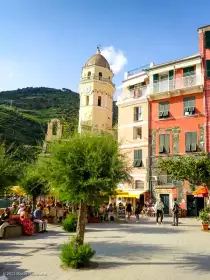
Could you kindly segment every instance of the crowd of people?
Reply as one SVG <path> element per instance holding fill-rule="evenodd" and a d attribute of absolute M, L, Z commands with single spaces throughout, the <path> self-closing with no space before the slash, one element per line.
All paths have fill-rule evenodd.
<path fill-rule="evenodd" d="M 24 234 L 29 236 L 30 235 L 34 235 L 34 224 L 38 226 L 38 233 L 47 232 L 47 223 L 49 222 L 53 223 L 54 222 L 61 222 L 71 210 L 69 205 L 63 204 L 59 202 L 55 202 L 51 200 L 46 201 L 48 202 L 40 201 L 36 204 L 36 209 L 32 210 L 32 201 L 24 201 L 19 204 L 17 202 L 13 202 L 11 207 L 5 208 L 3 213 L 0 217 L 0 240 L 4 237 L 5 228 L 12 224 L 18 224 L 22 225 Z"/>

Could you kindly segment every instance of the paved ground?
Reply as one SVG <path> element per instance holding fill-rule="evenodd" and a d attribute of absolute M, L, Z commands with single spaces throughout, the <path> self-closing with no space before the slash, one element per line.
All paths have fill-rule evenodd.
<path fill-rule="evenodd" d="M 193 219 L 182 219 L 182 224 L 178 227 L 172 227 L 170 223 L 170 219 L 166 217 L 164 225 L 156 225 L 153 219 L 148 220 L 144 220 L 139 224 L 132 223 L 128 224 L 98 224 L 88 225 L 86 236 L 86 242 L 90 242 L 93 248 L 97 253 L 95 258 L 99 264 L 98 268 L 91 270 L 64 270 L 60 267 L 59 252 L 59 245 L 66 241 L 70 235 L 63 232 L 59 226 L 52 226 L 47 234 L 40 234 L 35 237 L 23 237 L 17 240 L 8 240 L 0 241 L 0 277 L 3 273 L 15 275 L 7 275 L 9 280 L 30 279 L 49 280 L 100 280 L 104 279 L 109 280 L 157 280 L 174 280 L 180 279 L 199 280 L 210 279 L 210 232 L 201 232 L 200 223 Z M 38 274 L 33 276 L 31 273 Z"/>

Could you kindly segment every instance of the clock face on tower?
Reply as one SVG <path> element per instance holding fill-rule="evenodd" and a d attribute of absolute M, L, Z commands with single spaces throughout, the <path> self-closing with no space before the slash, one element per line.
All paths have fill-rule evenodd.
<path fill-rule="evenodd" d="M 90 93 L 91 91 L 91 85 L 87 85 L 83 87 L 82 90 L 83 93 Z"/>

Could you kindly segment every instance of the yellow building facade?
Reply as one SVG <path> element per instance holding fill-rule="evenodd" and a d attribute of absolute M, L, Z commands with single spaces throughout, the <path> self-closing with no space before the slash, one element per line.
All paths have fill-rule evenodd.
<path fill-rule="evenodd" d="M 132 185 L 124 184 L 119 185 L 119 196 L 126 198 L 131 198 L 134 206 L 135 206 L 135 198 L 140 198 L 141 204 L 143 204 L 147 199 L 147 195 L 149 191 L 148 176 L 147 172 L 148 168 L 149 140 L 149 114 L 148 91 L 148 86 L 149 78 L 146 72 L 142 69 L 137 69 L 137 73 L 133 72 L 129 72 L 125 73 L 124 80 L 121 87 L 121 91 L 119 95 L 117 104 L 118 108 L 118 139 L 121 149 L 127 156 L 132 167 L 131 176 L 133 177 L 133 181 Z M 122 194 L 120 196 L 120 190 Z"/>
<path fill-rule="evenodd" d="M 107 60 L 102 56 L 100 50 L 98 49 L 96 54 L 90 57 L 90 58 L 84 65 L 82 69 L 81 78 L 79 85 L 80 102 L 79 119 L 79 133 L 84 128 L 88 127 L 94 130 L 99 130 L 103 131 L 108 130 L 112 130 L 113 106 L 113 96 L 115 91 L 115 87 L 112 81 L 114 75 Z"/>

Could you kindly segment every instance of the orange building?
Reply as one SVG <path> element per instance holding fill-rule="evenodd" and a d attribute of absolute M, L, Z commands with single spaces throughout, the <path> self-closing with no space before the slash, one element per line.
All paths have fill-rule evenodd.
<path fill-rule="evenodd" d="M 177 187 L 171 179 L 166 173 L 158 174 L 157 168 L 157 162 L 160 157 L 181 156 L 190 154 L 195 156 L 204 151 L 210 152 L 210 59 L 210 26 L 206 26 L 198 29 L 199 33 L 199 39 L 200 53 L 192 56 L 162 64 L 153 66 L 149 71 L 150 79 L 149 110 L 150 114 L 150 166 L 148 171 L 150 180 L 150 188 L 153 198 L 161 197 L 165 205 L 165 213 L 169 213 L 172 208 L 173 197 L 177 197 L 182 203 L 182 207 L 186 209 L 188 215 L 196 215 L 198 211 L 204 207 L 204 198 L 200 197 L 195 199 L 189 187 L 185 184 Z"/>

